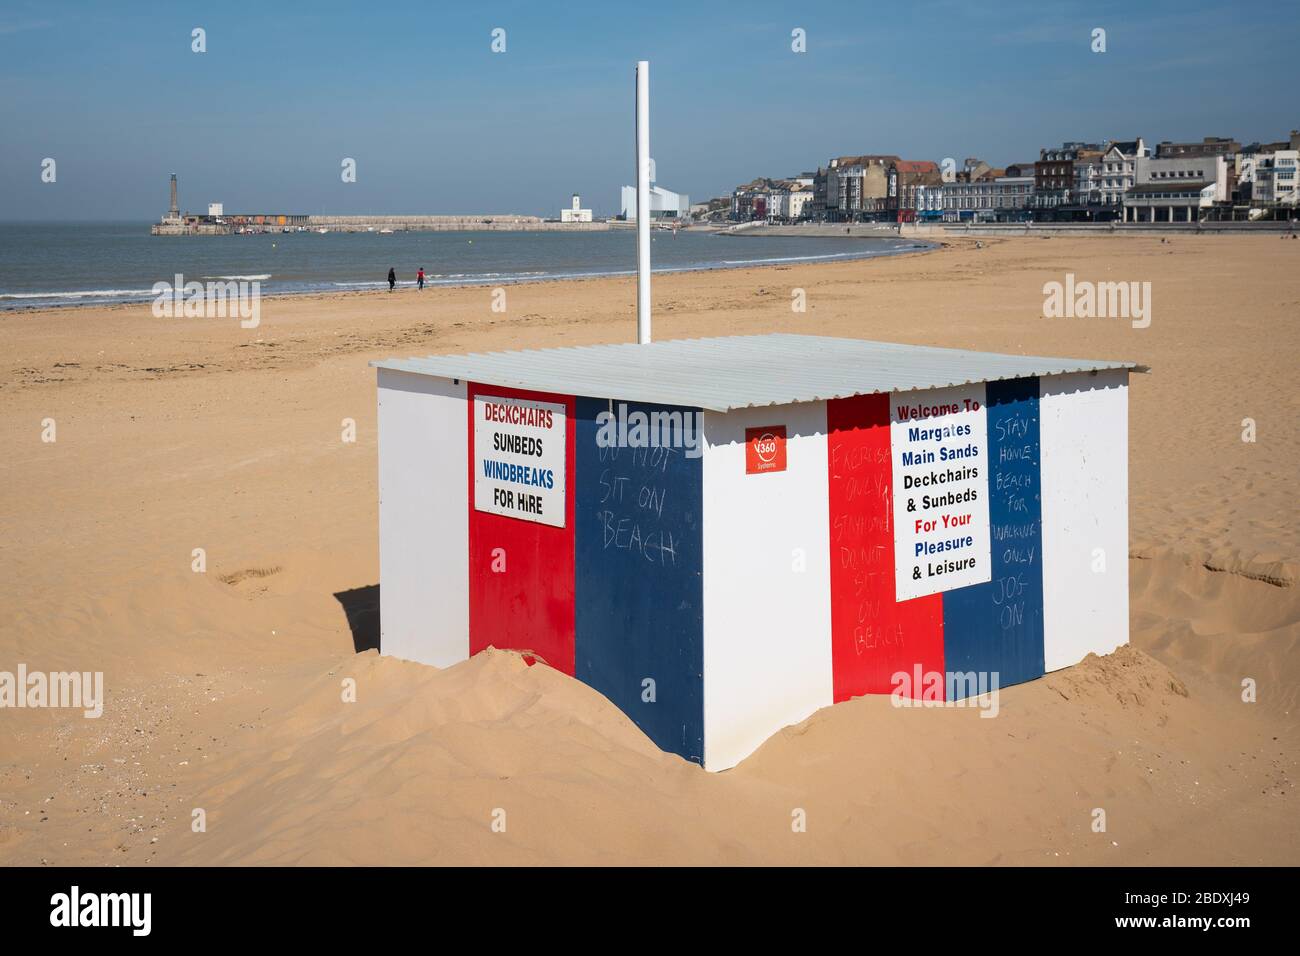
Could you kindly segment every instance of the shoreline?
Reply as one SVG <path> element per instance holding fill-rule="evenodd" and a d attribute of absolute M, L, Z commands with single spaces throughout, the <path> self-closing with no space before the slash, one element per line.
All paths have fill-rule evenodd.
<path fill-rule="evenodd" d="M 750 268 L 788 267 L 805 264 L 811 265 L 858 261 L 928 253 L 943 247 L 942 242 L 914 238 L 909 245 L 886 249 L 806 256 L 727 261 L 688 266 L 651 268 L 652 277 L 672 275 L 719 272 Z M 426 278 L 425 288 L 453 289 L 492 286 L 515 286 L 537 283 L 563 282 L 636 276 L 634 269 L 547 275 L 528 275 L 471 277 L 439 280 Z M 11 314 L 31 315 L 39 313 L 58 313 L 89 308 L 112 309 L 150 304 L 158 297 L 152 293 L 109 301 L 94 299 L 56 304 L 0 306 L 0 319 Z M 262 298 L 273 299 L 315 296 L 340 296 L 381 292 L 387 283 L 383 281 L 357 280 L 347 288 L 327 289 L 290 289 L 258 292 Z M 402 280 L 397 283 L 396 291 L 418 290 L 415 280 Z M 92 295 L 94 290 L 49 294 L 51 298 L 61 295 Z M 852 237 L 810 236 L 806 238 L 892 238 L 886 236 Z M 38 293 L 20 293 L 34 296 Z"/>

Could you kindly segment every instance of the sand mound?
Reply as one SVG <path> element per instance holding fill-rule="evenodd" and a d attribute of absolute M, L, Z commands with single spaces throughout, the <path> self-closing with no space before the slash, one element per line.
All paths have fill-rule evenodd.
<path fill-rule="evenodd" d="M 973 707 L 895 709 L 886 698 L 863 698 L 828 708 L 777 735 L 735 770 L 715 775 L 657 750 L 620 711 L 587 686 L 511 653 L 491 650 L 444 671 L 368 653 L 140 684 L 114 693 L 92 736 L 70 715 L 28 711 L 15 760 L 0 771 L 6 798 L 0 829 L 0 859 L 6 862 L 241 863 L 266 864 L 724 862 L 1022 863 L 1285 862 L 1295 858 L 1295 827 L 1289 806 L 1294 759 L 1278 742 L 1289 716 L 1240 701 L 1233 688 L 1238 663 L 1262 675 L 1285 660 L 1298 628 L 1285 606 L 1290 590 L 1181 565 L 1182 587 L 1202 595 L 1176 619 L 1147 582 L 1137 589 L 1135 617 L 1163 621 L 1159 630 L 1137 629 L 1138 644 L 1036 681 L 1000 691 L 995 717 Z M 1267 628 L 1249 651 L 1223 649 L 1233 638 L 1208 633 L 1215 628 Z M 1168 650 L 1189 644 L 1188 634 L 1206 642 L 1206 652 L 1186 661 Z M 196 807 L 205 811 L 205 833 L 191 829 Z M 1105 813 L 1105 832 L 1093 830 L 1099 809 Z M 54 751 L 32 757 L 53 738 Z"/>
<path fill-rule="evenodd" d="M 1300 691 L 1300 588 L 1268 584 L 1237 573 L 1210 570 L 1173 554 L 1131 561 L 1132 640 L 1135 644 L 1174 667 L 1194 686 L 1206 686 L 1230 698 L 1240 699 L 1246 681 L 1252 681 L 1257 691 L 1257 703 L 1253 705 L 1274 718 L 1295 724 L 1298 718 L 1297 695 Z"/>

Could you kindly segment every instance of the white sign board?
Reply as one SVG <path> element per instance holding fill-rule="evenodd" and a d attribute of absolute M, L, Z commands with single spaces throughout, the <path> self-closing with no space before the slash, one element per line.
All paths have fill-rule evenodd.
<path fill-rule="evenodd" d="M 474 402 L 474 506 L 476 510 L 559 527 L 565 527 L 566 508 L 566 407 L 561 404 L 476 394 Z"/>
<path fill-rule="evenodd" d="M 896 596 L 898 602 L 991 580 L 987 421 L 984 384 L 891 394 L 891 429 Z"/>

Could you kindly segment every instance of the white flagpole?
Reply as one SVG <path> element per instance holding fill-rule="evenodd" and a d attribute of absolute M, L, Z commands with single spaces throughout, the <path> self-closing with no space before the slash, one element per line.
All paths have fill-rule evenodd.
<path fill-rule="evenodd" d="M 650 203 L 649 148 L 648 61 L 638 61 L 636 69 L 637 239 L 638 280 L 637 285 L 637 328 L 639 344 L 648 344 L 651 340 L 650 264 L 650 228 L 651 222 Z"/>

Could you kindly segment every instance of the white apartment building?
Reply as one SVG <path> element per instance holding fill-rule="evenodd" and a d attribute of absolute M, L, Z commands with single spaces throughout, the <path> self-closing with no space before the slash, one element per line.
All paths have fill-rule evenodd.
<path fill-rule="evenodd" d="M 1081 205 L 1117 207 L 1121 205 L 1125 192 L 1135 184 L 1137 160 L 1149 157 L 1149 151 L 1141 137 L 1133 141 L 1106 141 L 1099 152 L 1080 151 L 1074 162 L 1072 202 Z"/>
<path fill-rule="evenodd" d="M 799 220 L 804 215 L 804 207 L 812 201 L 813 195 L 811 188 L 798 190 L 773 190 L 769 196 L 767 211 L 769 219 L 787 220 L 792 222 Z"/>
<path fill-rule="evenodd" d="M 1088 182 L 1088 188 L 1097 194 L 1101 205 L 1120 206 L 1125 193 L 1136 184 L 1137 160 L 1149 158 L 1149 151 L 1140 137 L 1136 140 L 1124 142 L 1112 141 L 1107 143 L 1105 151 Z"/>
<path fill-rule="evenodd" d="M 798 220 L 805 217 L 805 207 L 809 207 L 813 199 L 813 193 L 810 182 L 805 188 L 798 191 L 792 191 L 789 195 L 789 207 L 788 218 L 792 221 Z"/>
<path fill-rule="evenodd" d="M 1300 150 L 1283 150 L 1255 156 L 1251 172 L 1253 179 L 1252 201 L 1295 206 L 1300 195 L 1300 182 L 1297 177 L 1300 166 Z M 1243 171 L 1247 162 L 1243 160 Z"/>

